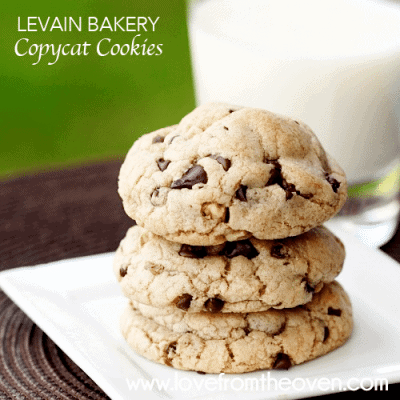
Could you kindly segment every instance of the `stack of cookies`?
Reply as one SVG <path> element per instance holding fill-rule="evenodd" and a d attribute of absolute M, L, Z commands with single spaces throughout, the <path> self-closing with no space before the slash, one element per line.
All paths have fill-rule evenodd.
<path fill-rule="evenodd" d="M 143 136 L 134 143 L 120 171 L 119 191 L 126 212 L 135 222 L 119 246 L 114 262 L 114 270 L 123 292 L 130 299 L 121 319 L 122 334 L 135 351 L 151 360 L 180 369 L 211 373 L 241 373 L 260 369 L 287 368 L 325 354 L 342 345 L 350 335 L 352 328 L 352 313 L 349 298 L 335 279 L 342 269 L 346 252 L 340 240 L 321 224 L 335 215 L 346 201 L 347 186 L 344 172 L 324 150 L 315 135 L 306 124 L 263 110 L 211 103 L 199 107 L 182 119 L 180 123 Z"/>

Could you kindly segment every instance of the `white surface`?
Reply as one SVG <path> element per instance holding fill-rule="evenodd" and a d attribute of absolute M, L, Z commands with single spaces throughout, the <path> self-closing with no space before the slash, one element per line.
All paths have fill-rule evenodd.
<path fill-rule="evenodd" d="M 191 9 L 189 24 L 190 41 L 197 103 L 201 104 L 210 101 L 220 101 L 238 105 L 263 108 L 304 121 L 312 128 L 324 146 L 345 171 L 350 185 L 379 178 L 398 155 L 398 122 L 394 111 L 399 105 L 400 4 L 381 1 L 377 2 L 365 0 L 213 0 L 196 2 Z"/>
<path fill-rule="evenodd" d="M 261 391 L 261 376 L 267 377 L 267 371 L 261 371 L 240 375 L 224 375 L 220 380 L 232 380 L 232 384 L 226 384 L 227 390 L 220 383 L 210 382 L 213 378 L 218 380 L 218 375 L 200 375 L 194 372 L 183 372 L 151 362 L 135 354 L 125 343 L 119 332 L 119 316 L 126 302 L 112 273 L 112 254 L 73 259 L 35 267 L 22 268 L 5 271 L 0 274 L 0 286 L 29 317 L 34 321 L 114 400 L 167 398 L 176 399 L 243 399 L 243 391 L 236 390 L 244 383 L 240 379 L 258 378 L 260 390 L 246 391 L 245 399 L 297 398 L 338 391 L 338 386 L 321 392 L 315 384 L 313 388 L 309 387 L 318 378 L 329 378 L 345 387 L 351 378 L 353 387 L 357 379 L 387 378 L 389 383 L 400 381 L 400 293 L 398 286 L 400 279 L 400 265 L 381 252 L 364 246 L 351 236 L 341 232 L 336 232 L 346 245 L 347 256 L 343 271 L 338 279 L 349 294 L 353 304 L 354 314 L 354 331 L 350 339 L 344 346 L 325 356 L 285 371 L 271 371 L 269 377 L 273 379 L 289 378 L 301 385 L 299 378 L 309 379 L 304 391 L 291 389 L 282 391 Z M 130 390 L 127 382 L 138 383 L 138 379 L 150 380 L 155 378 L 171 381 L 168 389 Z M 192 385 L 192 390 L 176 390 L 180 387 L 184 389 Z M 210 390 L 205 389 L 207 379 Z"/>

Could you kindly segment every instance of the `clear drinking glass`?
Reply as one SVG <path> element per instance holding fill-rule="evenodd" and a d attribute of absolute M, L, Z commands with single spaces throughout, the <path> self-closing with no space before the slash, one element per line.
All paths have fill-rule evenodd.
<path fill-rule="evenodd" d="M 398 198 L 400 178 L 399 163 L 398 117 L 396 113 L 400 83 L 400 9 L 397 4 L 371 0 L 252 0 L 195 0 L 188 2 L 188 25 L 197 104 L 213 101 L 263 108 L 300 119 L 309 125 L 317 135 L 325 148 L 339 163 L 345 171 L 349 182 L 349 200 L 334 221 L 369 245 L 378 247 L 390 240 L 397 227 L 400 207 Z"/>

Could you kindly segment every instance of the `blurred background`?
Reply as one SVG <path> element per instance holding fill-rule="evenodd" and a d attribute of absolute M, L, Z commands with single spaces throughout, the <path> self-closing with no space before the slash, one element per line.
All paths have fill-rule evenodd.
<path fill-rule="evenodd" d="M 22 0 L 15 2 L 3 2 L 0 6 L 2 18 L 1 26 L 0 89 L 1 97 L 0 118 L 1 122 L 0 145 L 0 180 L 16 175 L 24 175 L 28 172 L 57 168 L 108 158 L 123 157 L 137 137 L 147 132 L 176 123 L 195 106 L 186 24 L 184 0 L 160 1 L 136 0 L 132 1 L 74 0 L 57 2 L 46 0 L 31 1 Z M 82 31 L 62 32 L 58 29 L 48 32 L 18 32 L 18 17 L 21 17 L 21 28 L 26 28 L 27 16 L 39 16 L 43 19 L 70 16 L 77 20 L 80 15 L 85 23 L 88 16 L 95 16 L 101 21 L 104 17 L 149 16 L 154 20 L 160 16 L 154 32 L 111 32 L 107 30 L 100 32 L 88 32 L 84 24 Z M 87 56 L 61 56 L 54 65 L 46 65 L 55 58 L 45 55 L 36 66 L 37 56 L 18 57 L 14 51 L 15 43 L 22 38 L 29 38 L 29 44 L 39 44 L 92 43 Z M 141 40 L 148 39 L 147 43 L 163 44 L 161 56 L 97 56 L 95 49 L 97 42 L 106 37 L 119 44 L 130 43 L 137 33 L 141 33 Z"/>
<path fill-rule="evenodd" d="M 400 164 L 397 121 L 393 112 L 400 118 L 399 29 L 385 29 L 387 14 L 380 21 L 370 3 L 397 5 L 396 14 L 400 19 L 400 0 L 350 0 L 264 1 L 148 0 L 74 0 L 55 2 L 49 0 L 1 2 L 0 87 L 1 98 L 0 117 L 0 182 L 7 182 L 17 177 L 31 177 L 36 171 L 70 171 L 70 167 L 122 159 L 137 138 L 145 133 L 177 123 L 199 103 L 216 100 L 259 107 L 300 118 L 313 128 L 324 145 L 345 170 L 351 185 L 347 204 L 341 213 L 355 226 L 362 225 L 362 239 L 378 246 L 388 240 L 397 228 L 399 214 Z M 87 25 L 88 16 L 96 16 L 100 24 L 106 16 L 112 21 L 126 16 L 159 18 L 154 31 L 140 32 L 104 31 L 88 32 Z M 37 65 L 38 55 L 17 57 L 14 46 L 22 38 L 28 38 L 30 43 L 22 42 L 21 49 L 25 52 L 31 44 L 90 44 L 88 55 L 62 56 L 52 66 L 55 56 L 46 54 Z M 96 52 L 96 43 L 107 37 L 112 43 L 106 46 L 130 44 L 138 33 L 137 43 L 162 44 L 162 55 L 109 55 L 101 58 Z M 82 18 L 82 31 L 48 31 L 55 17 Z M 342 52 L 349 38 L 356 38 L 365 44 L 360 47 L 368 54 L 350 60 Z M 27 17 L 50 18 L 46 33 L 36 23 L 37 32 L 18 31 L 18 16 L 21 20 L 21 29 L 27 29 Z M 367 240 L 365 225 L 382 227 L 382 234 Z M 284 52 L 275 57 L 269 46 L 274 43 L 289 53 L 289 63 Z M 368 22 L 365 32 L 354 21 L 360 16 Z M 260 42 L 264 51 L 255 50 L 251 53 L 246 46 Z M 186 11 L 186 5 L 197 12 L 191 13 L 189 34 Z M 331 51 L 326 63 L 318 63 L 319 55 Z M 118 162 L 108 180 L 115 182 L 119 166 Z M 308 23 L 298 16 L 296 7 L 309 18 Z M 282 30 L 278 36 L 272 27 L 275 20 Z M 390 56 L 374 58 L 384 48 Z M 292 52 L 301 51 L 297 61 L 291 60 Z M 356 4 L 352 14 L 340 11 Z M 307 46 L 316 52 L 307 60 Z M 193 51 L 193 75 L 189 43 L 190 38 Z M 266 7 L 269 2 L 278 8 L 274 11 Z M 325 29 L 327 14 L 332 25 Z M 290 11 L 298 24 L 290 22 Z M 276 40 L 264 41 L 273 34 Z M 354 41 L 357 52 L 361 44 Z"/>

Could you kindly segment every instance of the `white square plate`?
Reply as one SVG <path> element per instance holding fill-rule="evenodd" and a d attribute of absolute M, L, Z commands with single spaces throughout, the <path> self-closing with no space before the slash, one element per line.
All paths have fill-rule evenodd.
<path fill-rule="evenodd" d="M 340 348 L 327 355 L 285 371 L 261 371 L 238 375 L 200 375 L 195 372 L 180 371 L 149 361 L 133 352 L 124 341 L 119 331 L 119 317 L 126 302 L 112 273 L 112 262 L 113 254 L 109 254 L 66 260 L 40 266 L 19 268 L 5 271 L 0 274 L 0 286 L 9 297 L 78 365 L 114 400 L 124 400 L 130 398 L 157 399 L 161 397 L 173 399 L 241 399 L 245 395 L 247 399 L 299 398 L 353 389 L 361 386 L 367 388 L 381 379 L 387 379 L 387 383 L 400 382 L 400 265 L 381 251 L 367 248 L 356 239 L 330 226 L 345 244 L 347 253 L 345 264 L 339 279 L 352 300 L 354 315 L 354 331 L 348 342 Z M 143 387 L 146 383 L 152 387 Z"/>

